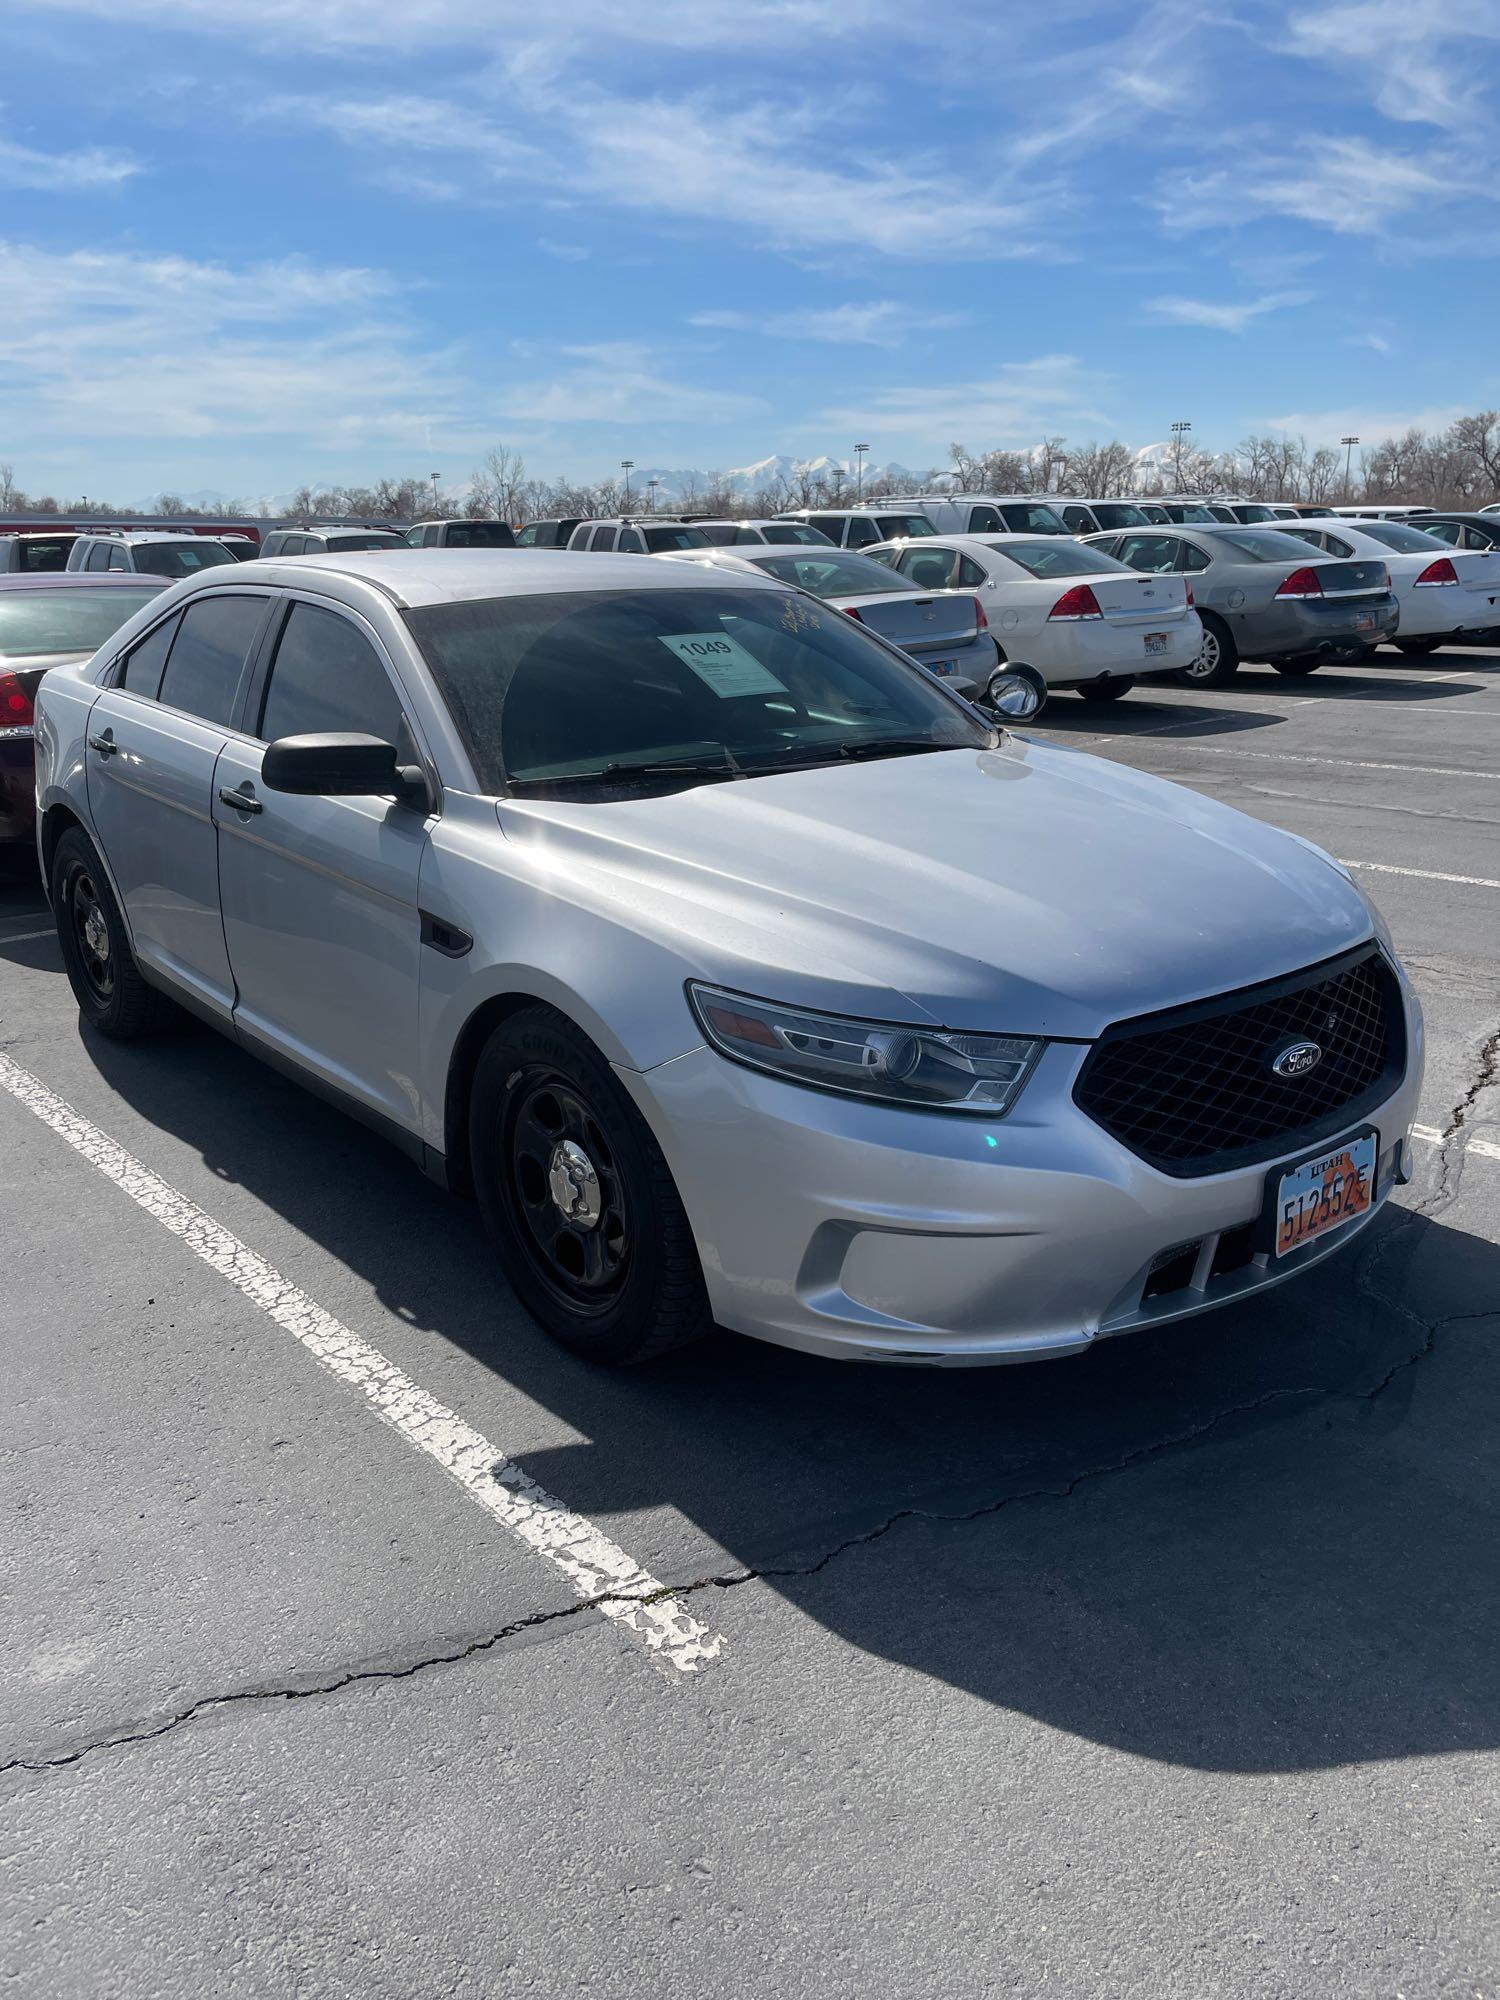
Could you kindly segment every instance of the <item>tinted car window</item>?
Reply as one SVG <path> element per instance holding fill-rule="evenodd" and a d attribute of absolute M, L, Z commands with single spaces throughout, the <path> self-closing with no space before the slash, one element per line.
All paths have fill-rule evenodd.
<path fill-rule="evenodd" d="M 616 530 L 612 525 L 593 529 L 588 545 L 592 551 L 607 551 L 613 548 L 616 537 Z"/>
<path fill-rule="evenodd" d="M 1210 565 L 1210 556 L 1195 544 L 1185 542 L 1180 545 L 1178 564 L 1179 569 L 1185 572 L 1196 573 L 1207 569 Z"/>
<path fill-rule="evenodd" d="M 880 564 L 858 554 L 830 549 L 821 554 L 781 554 L 756 559 L 756 566 L 784 581 L 823 597 L 897 593 L 907 587 Z"/>
<path fill-rule="evenodd" d="M 158 593 L 152 584 L 137 591 L 130 588 L 106 589 L 83 587 L 0 593 L 0 660 L 10 656 L 93 652 Z"/>
<path fill-rule="evenodd" d="M 1048 579 L 1060 576 L 1097 574 L 1123 566 L 1097 546 L 1085 547 L 1065 538 L 1042 542 L 990 543 L 996 552 L 1033 576 Z"/>
<path fill-rule="evenodd" d="M 811 517 L 808 524 L 823 534 L 834 543 L 841 543 L 843 538 L 843 524 L 838 517 L 829 515 Z"/>
<path fill-rule="evenodd" d="M 995 533 L 1003 531 L 1003 526 L 998 509 L 987 505 L 976 505 L 971 507 L 968 528 L 970 533 Z"/>
<path fill-rule="evenodd" d="M 1049 506 L 1039 503 L 1007 504 L 1002 510 L 1006 529 L 1016 533 L 1063 534 L 1067 532 L 1066 525 L 1056 511 Z"/>
<path fill-rule="evenodd" d="M 644 531 L 647 549 L 653 553 L 686 550 L 709 546 L 708 538 L 697 525 L 679 525 L 677 526 L 648 528 Z"/>
<path fill-rule="evenodd" d="M 1252 528 L 1224 534 L 1220 539 L 1239 553 L 1257 562 L 1283 562 L 1290 556 L 1302 557 L 1305 545 L 1299 542 L 1296 537 L 1281 530 Z"/>
<path fill-rule="evenodd" d="M 1066 528 L 1073 533 L 1088 533 L 1094 530 L 1095 524 L 1088 510 L 1077 506 L 1064 506 L 1059 510 Z"/>
<path fill-rule="evenodd" d="M 617 552 L 630 553 L 645 553 L 645 546 L 640 531 L 629 527 L 620 529 L 617 545 Z"/>
<path fill-rule="evenodd" d="M 825 547 L 830 545 L 830 538 L 811 525 L 799 523 L 768 524 L 758 532 L 767 544 L 798 545 Z"/>
<path fill-rule="evenodd" d="M 920 513 L 894 513 L 882 511 L 877 517 L 880 532 L 871 539 L 891 539 L 933 535 L 937 532 L 930 518 Z"/>
<path fill-rule="evenodd" d="M 1142 509 L 1132 503 L 1097 503 L 1091 509 L 1101 529 L 1124 528 L 1146 524 L 1148 518 Z"/>
<path fill-rule="evenodd" d="M 234 558 L 220 543 L 206 539 L 196 539 L 179 543 L 146 543 L 136 545 L 133 551 L 133 566 L 138 572 L 175 578 L 195 574 L 203 568 L 233 564 Z"/>
<path fill-rule="evenodd" d="M 539 539 L 539 529 L 538 524 L 532 523 L 522 528 L 517 535 L 517 545 L 523 547 L 530 547 L 536 545 Z"/>
<path fill-rule="evenodd" d="M 986 580 L 986 573 L 981 565 L 968 556 L 960 554 L 956 572 L 956 582 L 958 586 L 966 588 L 979 588 Z"/>
<path fill-rule="evenodd" d="M 127 655 L 118 685 L 151 699 L 156 699 L 168 653 L 179 621 L 175 616 L 157 626 Z"/>
<path fill-rule="evenodd" d="M 1136 533 L 1125 535 L 1115 549 L 1118 559 L 1136 570 L 1149 573 L 1169 573 L 1175 568 L 1178 542 L 1172 536 Z"/>
<path fill-rule="evenodd" d="M 115 548 L 110 551 L 108 569 L 113 572 L 129 572 L 131 567 L 123 548 Z"/>
<path fill-rule="evenodd" d="M 730 775 L 732 756 L 745 776 L 805 763 L 836 761 L 844 745 L 916 738 L 935 747 L 983 747 L 990 736 L 915 665 L 904 663 L 848 619 L 777 588 L 714 587 L 527 594 L 425 607 L 405 613 L 487 792 L 518 784 L 588 796 L 684 782 L 670 773 L 629 772 L 648 763 L 695 760 L 713 775 Z"/>
<path fill-rule="evenodd" d="M 950 587 L 955 565 L 954 551 L 943 548 L 909 548 L 903 551 L 897 562 L 897 568 L 913 588 L 921 590 L 938 590 Z"/>
<path fill-rule="evenodd" d="M 1459 546 L 1461 531 L 1457 525 L 1449 522 L 1435 522 L 1428 525 L 1425 532 L 1453 547 Z"/>
<path fill-rule="evenodd" d="M 447 546 L 469 548 L 514 547 L 516 542 L 515 534 L 508 524 L 496 521 L 479 520 L 471 522 L 457 522 L 449 524 L 447 535 Z"/>
<path fill-rule="evenodd" d="M 401 537 L 393 532 L 371 532 L 341 532 L 317 538 L 323 548 L 332 551 L 345 552 L 395 547 L 401 546 Z"/>
<path fill-rule="evenodd" d="M 163 703 L 211 722 L 227 725 L 231 717 L 241 669 L 260 626 L 266 599 L 237 595 L 201 599 L 187 606 L 163 676 L 159 697 Z"/>
<path fill-rule="evenodd" d="M 257 733 L 266 741 L 312 732 L 361 732 L 397 744 L 403 723 L 400 699 L 374 647 L 347 618 L 318 607 L 299 602 L 293 603 L 277 647 Z"/>
<path fill-rule="evenodd" d="M 111 545 L 107 543 L 98 543 L 91 548 L 86 559 L 86 568 L 91 571 L 101 571 L 107 569 L 112 551 Z"/>
<path fill-rule="evenodd" d="M 21 542 L 17 552 L 18 568 L 25 572 L 52 572 L 64 570 L 74 537 L 62 538 L 40 538 Z"/>
<path fill-rule="evenodd" d="M 898 527 L 877 529 L 871 521 L 855 517 L 847 522 L 847 546 L 854 547 L 867 546 L 886 538 L 900 535 L 905 531 Z"/>

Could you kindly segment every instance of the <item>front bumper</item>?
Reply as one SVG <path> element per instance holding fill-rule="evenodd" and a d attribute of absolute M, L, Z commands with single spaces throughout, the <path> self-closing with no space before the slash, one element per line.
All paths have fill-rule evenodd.
<path fill-rule="evenodd" d="M 1194 1181 L 1166 1177 L 1137 1158 L 1075 1106 L 1070 1092 L 1087 1050 L 1079 1044 L 1051 1044 L 1012 1113 L 999 1121 L 894 1109 L 805 1089 L 733 1064 L 704 1047 L 644 1072 L 618 1071 L 663 1148 L 693 1227 L 716 1320 L 739 1332 L 803 1350 L 851 1358 L 946 1365 L 1009 1363 L 1079 1352 L 1104 1337 L 1199 1312 L 1282 1281 L 1320 1262 L 1369 1224 L 1369 1214 L 1335 1230 L 1278 1266 L 1261 1251 L 1242 1257 L 1245 1227 L 1261 1218 L 1268 1176 L 1314 1150 L 1304 1145 L 1250 1168 Z M 1379 1134 L 1375 1210 L 1409 1173 L 1409 1139 L 1423 1073 L 1421 1011 L 1403 977 L 1410 1061 L 1400 1087 L 1350 1130 L 1374 1125 Z"/>

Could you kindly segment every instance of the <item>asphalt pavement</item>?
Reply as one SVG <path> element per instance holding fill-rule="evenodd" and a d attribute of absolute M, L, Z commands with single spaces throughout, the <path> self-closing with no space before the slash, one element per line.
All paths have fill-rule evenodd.
<path fill-rule="evenodd" d="M 9 1527 L 0 1586 L 0 1970 L 13 1994 L 52 1996 L 738 1996 L 1463 1996 L 1500 1994 L 1500 1479 L 1500 651 L 1465 648 L 1290 679 L 1250 667 L 1230 693 L 1139 689 L 1109 710 L 1058 695 L 1033 733 L 1197 787 L 1331 849 L 1380 903 L 1423 997 L 1430 1036 L 1416 1179 L 1342 1258 L 1254 1302 L 1048 1365 L 960 1374 L 835 1365 L 724 1336 L 642 1372 L 599 1374 L 553 1349 L 496 1277 L 473 1214 L 356 1126 L 200 1027 L 126 1047 L 81 1035 L 41 897 L 24 866 L 0 890 L 1 1464 Z M 654 1623 L 602 1615 L 588 1583 L 627 1573 L 653 1579 Z"/>

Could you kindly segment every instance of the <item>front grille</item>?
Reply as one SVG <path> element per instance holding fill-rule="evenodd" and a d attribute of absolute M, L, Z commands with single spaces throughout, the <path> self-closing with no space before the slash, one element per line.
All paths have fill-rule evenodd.
<path fill-rule="evenodd" d="M 1318 1142 L 1380 1103 L 1399 1082 L 1406 1064 L 1404 1013 L 1396 977 L 1378 947 L 1369 945 L 1288 977 L 1110 1027 L 1093 1048 L 1075 1084 L 1074 1099 L 1087 1114 L 1140 1157 L 1167 1174 L 1185 1178 L 1227 1171 Z M 1290 1042 L 1304 1039 L 1323 1051 L 1317 1066 L 1299 1077 L 1280 1077 L 1270 1063 Z"/>

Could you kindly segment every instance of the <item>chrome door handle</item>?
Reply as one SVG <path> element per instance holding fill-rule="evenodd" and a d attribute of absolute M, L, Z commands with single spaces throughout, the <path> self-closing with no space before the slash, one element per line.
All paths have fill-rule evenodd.
<path fill-rule="evenodd" d="M 102 734 L 90 734 L 87 739 L 89 747 L 93 749 L 102 757 L 106 758 L 116 753 L 118 749 L 111 732 L 107 731 Z"/>
<path fill-rule="evenodd" d="M 241 812 L 249 814 L 259 814 L 264 810 L 262 802 L 246 791 L 220 788 L 218 795 L 219 801 Z"/>

